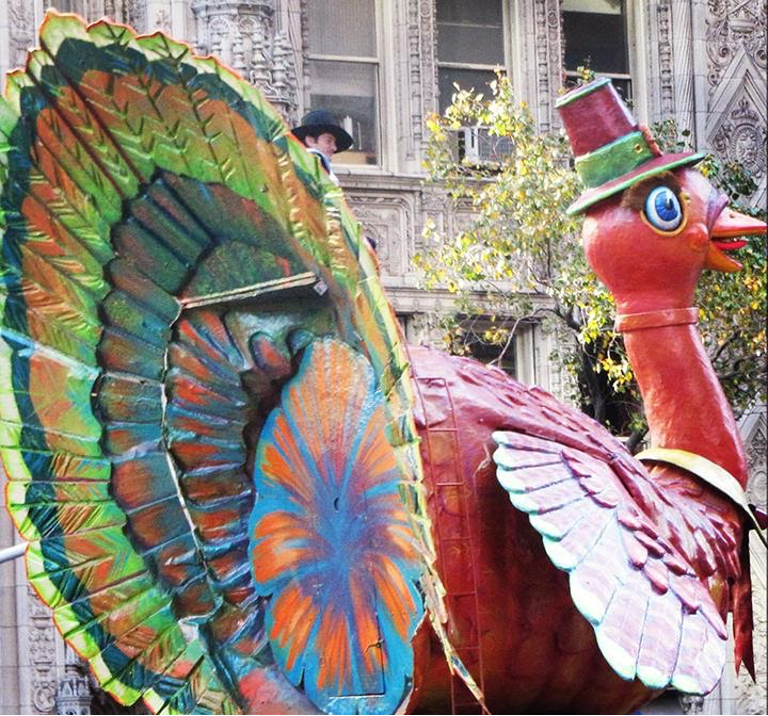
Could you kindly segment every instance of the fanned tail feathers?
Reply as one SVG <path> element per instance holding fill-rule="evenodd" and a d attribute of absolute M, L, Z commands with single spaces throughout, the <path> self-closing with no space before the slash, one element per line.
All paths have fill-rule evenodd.
<path fill-rule="evenodd" d="M 262 427 L 303 350 L 318 336 L 335 335 L 366 358 L 384 398 L 385 431 L 399 470 L 400 495 L 408 509 L 422 568 L 421 593 L 432 613 L 440 613 L 440 591 L 424 509 L 407 365 L 396 322 L 376 279 L 375 261 L 360 244 L 359 230 L 339 194 L 257 91 L 213 59 L 194 56 L 189 47 L 159 34 L 139 38 L 128 28 L 103 21 L 86 28 L 75 16 L 48 15 L 26 67 L 9 75 L 5 100 L 0 102 L 2 257 L 0 261 L 0 380 L 3 392 L 0 449 L 9 480 L 8 502 L 19 532 L 29 541 L 28 576 L 66 639 L 88 662 L 104 688 L 126 705 L 142 697 L 152 710 L 165 713 L 229 713 L 253 705 L 254 672 L 293 709 L 307 709 L 273 665 L 262 598 L 255 590 L 249 566 L 247 525 L 253 506 L 252 455 Z M 241 294 L 282 309 L 261 314 L 237 309 Z M 297 275 L 328 288 L 323 298 L 309 286 L 310 303 Z M 217 303 L 211 311 L 184 308 L 207 303 Z"/>

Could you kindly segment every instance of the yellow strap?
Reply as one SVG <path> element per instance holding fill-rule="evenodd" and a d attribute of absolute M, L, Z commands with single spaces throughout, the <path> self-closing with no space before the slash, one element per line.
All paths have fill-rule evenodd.
<path fill-rule="evenodd" d="M 663 462 L 680 467 L 692 473 L 728 497 L 745 511 L 755 528 L 762 542 L 768 546 L 765 533 L 761 527 L 743 489 L 740 484 L 729 472 L 719 465 L 704 457 L 681 449 L 651 448 L 635 455 L 638 460 Z"/>

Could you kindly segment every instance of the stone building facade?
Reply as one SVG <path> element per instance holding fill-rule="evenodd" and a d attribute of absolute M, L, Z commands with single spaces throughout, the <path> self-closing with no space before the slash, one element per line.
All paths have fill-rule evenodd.
<path fill-rule="evenodd" d="M 312 106 L 329 105 L 355 137 L 358 150 L 339 155 L 334 165 L 353 210 L 377 245 L 385 285 L 410 342 L 433 342 L 438 336 L 432 316 L 450 307 L 447 292 L 420 290 L 412 259 L 421 247 L 421 230 L 427 216 L 449 231 L 463 220 L 461 214 L 453 214 L 436 191 L 422 187 L 422 159 L 426 140 L 424 117 L 445 105 L 452 80 L 482 82 L 498 64 L 511 75 L 519 97 L 527 101 L 543 131 L 557 126 L 554 97 L 583 58 L 600 74 L 609 74 L 631 99 L 638 119 L 647 124 L 670 117 L 692 132 L 693 143 L 726 159 L 740 160 L 759 184 L 751 202 L 765 205 L 768 175 L 766 153 L 766 0 L 427 0 L 0 0 L 0 69 L 2 73 L 22 63 L 48 6 L 94 20 L 105 15 L 147 33 L 158 29 L 191 43 L 199 52 L 215 54 L 263 90 L 291 125 Z M 0 713 L 86 713 L 91 707 L 89 680 L 55 633 L 49 616 L 26 587 L 21 560 L 0 565 Z M 548 362 L 552 339 L 532 324 L 515 341 L 515 369 L 519 379 L 561 393 L 559 375 Z M 716 713 L 762 713 L 765 701 L 765 663 L 757 691 L 727 676 L 721 691 L 705 704 L 689 703 L 685 708 Z M 758 411 L 743 422 L 753 466 L 757 501 L 765 501 L 765 415 Z M 16 537 L 4 509 L 0 513 L 0 548 L 13 544 Z M 765 595 L 765 555 L 756 550 L 756 591 Z M 758 610 L 763 641 L 757 652 L 765 654 L 765 606 Z"/>

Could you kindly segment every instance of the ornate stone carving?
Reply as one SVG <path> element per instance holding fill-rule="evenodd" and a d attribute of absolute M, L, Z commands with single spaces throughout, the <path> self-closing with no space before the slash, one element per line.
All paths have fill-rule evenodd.
<path fill-rule="evenodd" d="M 119 22 L 123 22 L 132 27 L 139 32 L 144 32 L 147 28 L 147 0 L 43 0 L 43 10 L 54 7 L 61 12 L 74 12 L 90 21 L 97 20 L 105 15 Z M 27 5 L 32 6 L 32 2 L 26 2 Z"/>
<path fill-rule="evenodd" d="M 554 98 L 561 84 L 562 55 L 563 51 L 561 25 L 561 0 L 535 0 L 534 7 L 537 94 L 536 99 L 539 109 L 539 126 L 542 131 L 548 131 L 558 122 L 553 107 Z"/>
<path fill-rule="evenodd" d="M 426 192 L 421 197 L 421 209 L 418 224 L 418 230 L 414 238 L 415 253 L 418 253 L 426 248 L 423 235 L 423 229 L 427 219 L 432 220 L 437 234 L 443 234 L 452 229 L 452 219 L 453 215 L 446 195 L 435 188 Z"/>
<path fill-rule="evenodd" d="M 288 33 L 275 28 L 275 0 L 195 0 L 191 6 L 197 20 L 196 49 L 202 53 L 210 53 L 218 57 L 262 90 L 271 103 L 279 109 L 289 124 L 297 118 L 298 90 L 294 52 Z"/>
<path fill-rule="evenodd" d="M 27 593 L 29 609 L 29 640 L 28 645 L 29 661 L 32 668 L 31 683 L 31 699 L 35 713 L 48 714 L 56 712 L 55 633 L 49 610 L 41 604 L 33 590 L 28 586 Z"/>
<path fill-rule="evenodd" d="M 765 201 L 768 176 L 766 150 L 766 88 L 765 79 L 755 78 L 756 69 L 746 53 L 742 52 L 729 70 L 730 80 L 721 82 L 710 101 L 710 125 L 707 132 L 708 143 L 724 161 L 739 161 L 750 173 L 759 187 L 750 199 L 754 205 L 762 205 Z"/>
<path fill-rule="evenodd" d="M 9 41 L 10 47 L 10 67 L 23 66 L 28 48 L 34 44 L 34 13 L 33 6 L 26 0 L 11 0 L 8 10 L 10 31 Z"/>
<path fill-rule="evenodd" d="M 63 677 L 59 679 L 56 696 L 56 705 L 58 714 L 77 716 L 91 714 L 90 707 L 92 696 L 85 663 L 77 656 L 71 648 L 65 647 L 65 672 Z"/>
<path fill-rule="evenodd" d="M 443 349 L 445 346 L 444 341 L 445 331 L 440 327 L 437 315 L 433 313 L 420 313 L 409 315 L 403 322 L 407 342 L 411 344 L 424 345 L 439 349 Z"/>
<path fill-rule="evenodd" d="M 735 700 L 733 712 L 740 714 L 765 714 L 765 705 L 768 698 L 768 666 L 765 659 L 766 649 L 766 634 L 768 630 L 768 613 L 766 599 L 768 588 L 766 581 L 766 563 L 765 548 L 753 534 L 751 541 L 750 559 L 752 564 L 753 626 L 756 677 L 755 682 L 743 668 L 734 681 Z"/>
<path fill-rule="evenodd" d="M 546 0 L 535 0 L 536 53 L 536 64 L 538 83 L 538 105 L 547 109 L 540 116 L 540 128 L 544 131 L 548 131 L 550 127 L 549 116 L 550 115 L 547 98 L 550 93 L 550 88 L 548 67 L 547 24 Z"/>
<path fill-rule="evenodd" d="M 564 50 L 561 23 L 562 11 L 561 0 L 520 0 L 516 7 L 516 33 L 520 48 L 518 56 L 523 72 L 523 86 L 519 88 L 520 96 L 529 100 L 533 112 L 541 130 L 548 131 L 560 123 L 554 108 L 554 101 L 563 79 L 562 73 Z"/>
<path fill-rule="evenodd" d="M 383 282 L 388 297 L 398 315 L 420 316 L 433 316 L 435 321 L 439 321 L 439 316 L 448 314 L 455 309 L 455 295 L 448 292 L 439 290 L 428 292 L 421 290 L 414 285 L 409 287 L 403 287 L 396 284 L 402 283 L 394 278 L 383 277 Z M 426 325 L 431 319 L 425 318 L 424 323 L 416 325 Z M 442 340 L 442 332 L 438 340 Z"/>
<path fill-rule="evenodd" d="M 46 11 L 53 7 L 60 12 L 70 12 L 82 15 L 87 11 L 83 5 L 83 0 L 43 0 L 43 10 Z"/>
<path fill-rule="evenodd" d="M 744 668 L 735 680 L 735 696 L 734 713 L 743 714 L 763 714 L 768 696 L 768 666 L 765 659 L 766 649 L 766 634 L 768 630 L 768 613 L 766 602 L 767 587 L 766 578 L 766 553 L 764 547 L 755 536 L 752 536 L 750 557 L 752 565 L 753 618 L 754 622 L 753 632 L 755 641 L 754 646 L 756 677 L 755 683 Z M 763 482 L 763 491 L 761 497 L 765 506 L 765 482 Z"/>
<path fill-rule="evenodd" d="M 687 695 L 681 695 L 679 699 L 681 710 L 683 714 L 688 714 L 695 715 L 703 713 L 704 703 L 704 697 Z"/>
<path fill-rule="evenodd" d="M 376 243 L 376 253 L 383 275 L 399 276 L 409 272 L 414 246 L 414 214 L 412 198 L 404 195 L 374 195 L 357 193 L 353 190 L 347 192 L 347 198 L 356 217 L 362 224 L 363 234 L 372 237 Z"/>
<path fill-rule="evenodd" d="M 272 89 L 277 97 L 296 96 L 296 89 L 295 85 L 296 71 L 292 46 L 287 32 L 280 32 L 275 35 L 274 41 L 273 54 Z"/>
<path fill-rule="evenodd" d="M 146 0 L 43 0 L 43 10 L 53 7 L 62 12 L 71 12 L 79 14 L 88 21 L 94 21 L 104 16 L 131 26 L 139 32 L 144 32 L 147 28 Z M 33 7 L 33 3 L 26 0 L 23 4 Z"/>
<path fill-rule="evenodd" d="M 760 116 L 752 106 L 750 100 L 746 97 L 742 97 L 728 117 L 720 126 L 714 138 L 714 147 L 720 155 L 738 161 L 752 174 L 753 178 L 758 179 L 762 177 L 766 168 L 766 135 L 765 126 L 761 127 Z"/>
<path fill-rule="evenodd" d="M 172 29 L 172 22 L 170 14 L 167 9 L 159 9 L 154 16 L 153 27 L 167 33 L 171 33 Z"/>
<path fill-rule="evenodd" d="M 659 100 L 659 106 L 662 116 L 671 116 L 675 111 L 673 68 L 673 60 L 671 26 L 671 0 L 659 0 L 656 6 L 656 21 L 658 42 Z"/>
<path fill-rule="evenodd" d="M 750 478 L 747 492 L 750 500 L 765 509 L 768 491 L 768 422 L 765 405 L 758 405 L 741 419 L 740 425 L 747 456 L 747 461 Z"/>
<path fill-rule="evenodd" d="M 706 44 L 708 56 L 708 93 L 707 142 L 723 160 L 739 161 L 748 169 L 757 182 L 758 190 L 749 198 L 754 205 L 762 205 L 765 201 L 767 172 L 766 149 L 766 37 L 768 22 L 767 6 L 764 0 L 709 0 L 706 24 Z"/>
<path fill-rule="evenodd" d="M 424 132 L 424 119 L 426 115 L 437 110 L 437 78 L 435 17 L 436 13 L 435 0 L 421 0 L 407 3 L 406 29 L 407 48 L 401 48 L 403 66 L 407 68 L 407 81 L 398 82 L 399 105 L 408 108 L 407 114 L 408 124 L 402 133 L 405 141 L 405 159 L 410 160 L 418 159 L 423 151 L 426 138 Z M 398 9 L 402 8 L 402 3 L 397 3 Z"/>
<path fill-rule="evenodd" d="M 716 86 L 726 70 L 738 55 L 739 50 L 743 49 L 759 68 L 766 70 L 766 3 L 762 0 L 709 0 L 706 37 L 706 46 L 710 64 L 708 79 L 711 86 Z"/>
<path fill-rule="evenodd" d="M 768 612 L 765 598 L 768 593 L 766 578 L 766 550 L 753 533 L 751 540 L 750 558 L 752 569 L 752 583 L 756 682 L 752 681 L 751 677 L 743 669 L 735 680 L 735 692 L 736 698 L 734 713 L 745 714 L 763 714 L 768 696 L 768 664 L 765 659 L 766 649 L 766 634 L 768 630 Z M 765 510 L 768 497 L 768 417 L 765 405 L 757 405 L 740 419 L 739 423 L 745 446 L 750 477 L 747 492 L 749 501 Z"/>
<path fill-rule="evenodd" d="M 147 32 L 146 0 L 124 0 L 123 7 L 123 12 L 124 22 L 132 27 L 139 32 Z"/>
<path fill-rule="evenodd" d="M 300 54 L 301 61 L 300 65 L 302 69 L 301 74 L 302 79 L 301 92 L 301 101 L 302 115 L 309 102 L 310 81 L 308 53 L 309 55 L 309 28 L 307 19 L 308 17 L 308 4 L 309 0 L 299 0 L 300 36 L 301 43 Z"/>

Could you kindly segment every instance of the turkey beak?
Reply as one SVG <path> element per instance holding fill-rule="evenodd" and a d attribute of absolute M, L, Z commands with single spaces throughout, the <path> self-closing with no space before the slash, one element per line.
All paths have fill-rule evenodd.
<path fill-rule="evenodd" d="M 710 231 L 710 243 L 703 267 L 724 272 L 735 272 L 742 268 L 742 264 L 728 256 L 724 252 L 741 248 L 749 242 L 745 239 L 737 238 L 743 236 L 764 234 L 768 228 L 766 223 L 726 207 L 717 217 Z"/>

